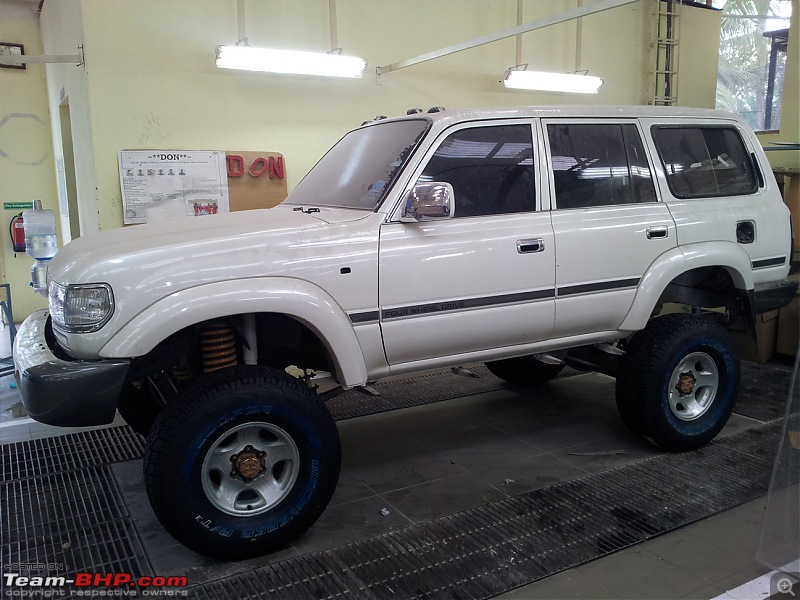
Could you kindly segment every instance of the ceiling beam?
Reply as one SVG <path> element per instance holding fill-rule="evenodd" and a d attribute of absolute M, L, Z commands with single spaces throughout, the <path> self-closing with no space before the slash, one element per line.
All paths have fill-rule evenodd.
<path fill-rule="evenodd" d="M 377 67 L 376 72 L 380 75 L 459 52 L 520 34 L 594 14 L 636 2 L 642 0 L 599 0 L 588 5 L 539 19 L 494 33 L 456 44 L 434 51 L 384 66 Z"/>

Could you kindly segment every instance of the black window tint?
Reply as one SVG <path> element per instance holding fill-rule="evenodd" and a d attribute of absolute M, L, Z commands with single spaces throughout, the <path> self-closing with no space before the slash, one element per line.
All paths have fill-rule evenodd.
<path fill-rule="evenodd" d="M 639 134 L 634 125 L 607 124 L 549 124 L 547 128 L 551 152 L 557 208 L 562 209 L 616 205 L 655 201 L 656 197 L 649 166 Z"/>
<path fill-rule="evenodd" d="M 507 125 L 473 128 L 460 130 L 448 136 L 438 148 L 420 177 L 419 182 L 449 182 L 455 191 L 455 217 L 487 215 L 533 211 L 535 207 L 535 193 L 531 127 L 527 125 Z"/>
<path fill-rule="evenodd" d="M 682 198 L 753 194 L 758 187 L 749 156 L 737 131 L 729 127 L 653 127 L 653 137 L 665 170 L 670 189 L 675 197 Z"/>

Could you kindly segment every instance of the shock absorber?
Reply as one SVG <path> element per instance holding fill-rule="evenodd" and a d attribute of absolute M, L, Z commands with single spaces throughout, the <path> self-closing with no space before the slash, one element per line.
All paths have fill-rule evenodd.
<path fill-rule="evenodd" d="M 224 322 L 212 322 L 201 331 L 201 354 L 204 373 L 209 373 L 237 365 L 236 344 L 232 326 Z"/>

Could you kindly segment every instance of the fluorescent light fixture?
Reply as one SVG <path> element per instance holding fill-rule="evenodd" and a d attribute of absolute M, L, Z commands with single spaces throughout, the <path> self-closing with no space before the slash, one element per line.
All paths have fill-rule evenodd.
<path fill-rule="evenodd" d="M 367 63 L 362 58 L 332 54 L 261 48 L 245 46 L 216 46 L 216 66 L 222 68 L 236 69 L 277 73 L 358 78 L 362 77 Z"/>
<path fill-rule="evenodd" d="M 508 69 L 506 73 L 504 82 L 505 88 L 516 89 L 576 93 L 596 94 L 603 82 L 601 78 L 587 75 L 558 73 Z"/>

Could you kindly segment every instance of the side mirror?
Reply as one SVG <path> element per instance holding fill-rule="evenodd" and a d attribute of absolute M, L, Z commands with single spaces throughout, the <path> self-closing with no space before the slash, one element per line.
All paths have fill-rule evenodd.
<path fill-rule="evenodd" d="M 447 219 L 452 217 L 454 210 L 454 192 L 451 184 L 444 182 L 434 182 L 430 183 L 418 183 L 405 195 L 400 219 L 401 222 L 412 222 Z"/>

